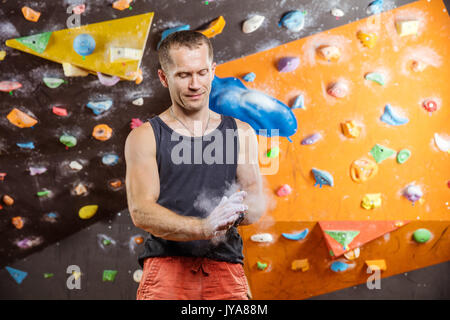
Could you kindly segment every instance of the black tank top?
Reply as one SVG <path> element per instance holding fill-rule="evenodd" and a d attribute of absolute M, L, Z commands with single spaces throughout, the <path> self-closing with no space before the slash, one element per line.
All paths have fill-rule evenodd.
<path fill-rule="evenodd" d="M 180 215 L 204 218 L 217 206 L 225 192 L 229 191 L 236 181 L 237 164 L 239 145 L 236 122 L 234 118 L 222 115 L 221 123 L 215 130 L 202 137 L 189 137 L 178 134 L 157 116 L 149 120 L 154 132 L 156 143 L 156 157 L 160 181 L 160 193 L 157 203 L 166 208 Z M 144 260 L 150 257 L 173 256 L 182 256 L 203 257 L 215 260 L 243 264 L 242 241 L 236 227 L 232 226 L 219 242 L 210 240 L 176 241 L 166 240 L 149 234 L 144 246 L 144 251 L 137 259 L 142 268 Z M 216 161 L 211 161 L 211 157 L 202 157 L 202 154 L 212 155 Z"/>

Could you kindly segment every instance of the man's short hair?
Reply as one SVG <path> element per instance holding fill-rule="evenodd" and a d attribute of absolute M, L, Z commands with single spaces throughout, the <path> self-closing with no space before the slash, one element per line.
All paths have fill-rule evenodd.
<path fill-rule="evenodd" d="M 173 63 L 169 51 L 171 48 L 175 48 L 183 46 L 188 48 L 192 50 L 197 48 L 204 44 L 208 46 L 209 52 L 209 57 L 212 62 L 213 58 L 213 48 L 211 43 L 209 39 L 205 36 L 199 32 L 191 30 L 182 30 L 184 31 L 179 31 L 169 34 L 161 43 L 158 50 L 158 56 L 161 67 L 165 72 L 168 66 Z"/>

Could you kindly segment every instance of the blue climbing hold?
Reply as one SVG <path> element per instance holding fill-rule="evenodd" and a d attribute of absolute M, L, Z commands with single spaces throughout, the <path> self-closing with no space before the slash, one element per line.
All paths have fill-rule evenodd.
<path fill-rule="evenodd" d="M 305 11 L 294 10 L 287 13 L 283 16 L 279 23 L 279 27 L 284 27 L 291 31 L 296 32 L 297 32 L 303 29 L 305 21 L 305 17 L 306 13 Z"/>
<path fill-rule="evenodd" d="M 157 47 L 158 50 L 159 48 L 159 47 L 162 42 L 166 37 L 172 33 L 179 31 L 188 30 L 190 30 L 190 25 L 183 25 L 177 27 L 166 29 L 166 30 L 162 32 L 161 39 L 158 44 Z"/>
<path fill-rule="evenodd" d="M 94 102 L 89 102 L 87 105 L 88 108 L 92 109 L 95 114 L 98 115 L 110 109 L 113 103 L 112 100 L 104 100 L 106 101 Z"/>
<path fill-rule="evenodd" d="M 318 183 L 321 189 L 322 185 L 327 185 L 332 186 L 334 185 L 333 180 L 333 178 L 331 174 L 325 171 L 313 168 L 312 167 L 312 172 L 316 181 L 316 182 L 314 186 L 316 186 Z"/>
<path fill-rule="evenodd" d="M 256 74 L 252 72 L 249 73 L 243 76 L 243 80 L 245 80 L 247 82 L 253 82 L 255 80 L 256 76 Z"/>
<path fill-rule="evenodd" d="M 380 118 L 380 120 L 388 124 L 396 126 L 405 124 L 409 122 L 409 118 L 403 118 L 396 114 L 395 113 L 389 103 L 385 107 L 383 115 Z"/>
<path fill-rule="evenodd" d="M 19 284 L 21 284 L 24 279 L 27 275 L 28 274 L 27 272 L 16 269 L 6 266 L 6 269 L 15 281 Z"/>
<path fill-rule="evenodd" d="M 80 55 L 84 57 L 89 55 L 94 51 L 96 44 L 95 40 L 94 39 L 91 35 L 87 34 L 80 34 L 74 39 L 73 46 L 74 50 Z"/>
<path fill-rule="evenodd" d="M 366 13 L 370 15 L 371 14 L 378 14 L 382 12 L 383 10 L 383 0 L 376 0 L 372 2 L 368 5 L 366 12 Z"/>
<path fill-rule="evenodd" d="M 35 147 L 33 142 L 27 142 L 25 143 L 17 143 L 15 144 L 21 148 L 26 149 L 34 149 Z"/>
<path fill-rule="evenodd" d="M 309 229 L 306 229 L 299 233 L 288 234 L 290 233 L 282 233 L 282 236 L 286 238 L 286 239 L 293 240 L 303 240 L 305 238 L 309 231 Z"/>
<path fill-rule="evenodd" d="M 331 266 L 331 270 L 335 272 L 341 272 L 347 270 L 349 266 L 345 263 L 340 261 L 334 261 Z"/>
<path fill-rule="evenodd" d="M 102 163 L 106 165 L 110 166 L 114 165 L 118 163 L 119 157 L 115 154 L 107 154 L 102 157 Z"/>
<path fill-rule="evenodd" d="M 292 104 L 292 109 L 298 109 L 296 108 L 306 109 L 305 105 L 304 104 L 304 97 L 303 95 L 299 95 L 294 102 L 293 106 Z"/>
<path fill-rule="evenodd" d="M 297 130 L 297 120 L 291 109 L 286 105 L 278 100 L 262 92 L 255 90 L 247 89 L 240 79 L 234 77 L 222 78 L 215 76 L 212 86 L 209 103 L 210 109 L 217 113 L 236 118 L 247 123 L 255 130 L 257 134 L 270 137 L 273 136 L 282 136 L 286 137 L 291 141 L 289 137 L 295 134 Z"/>

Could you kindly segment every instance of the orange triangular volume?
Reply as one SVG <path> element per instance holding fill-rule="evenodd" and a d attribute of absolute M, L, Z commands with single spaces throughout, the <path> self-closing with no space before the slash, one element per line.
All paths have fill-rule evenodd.
<path fill-rule="evenodd" d="M 345 253 L 361 246 L 373 240 L 397 229 L 409 223 L 409 221 L 320 221 L 319 224 L 331 256 L 337 258 Z M 359 231 L 359 232 L 346 247 L 331 237 L 328 231 L 330 230 L 336 231 L 340 230 L 344 232 L 350 230 Z"/>

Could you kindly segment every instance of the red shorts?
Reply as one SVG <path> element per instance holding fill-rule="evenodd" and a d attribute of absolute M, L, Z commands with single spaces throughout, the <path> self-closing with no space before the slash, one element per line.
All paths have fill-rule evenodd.
<path fill-rule="evenodd" d="M 213 260 L 205 258 L 185 257 L 155 257 L 147 258 L 144 262 L 143 275 L 137 293 L 137 300 L 201 300 L 205 299 L 220 300 L 248 300 L 247 294 L 249 289 L 243 266 L 238 263 L 231 263 Z"/>

